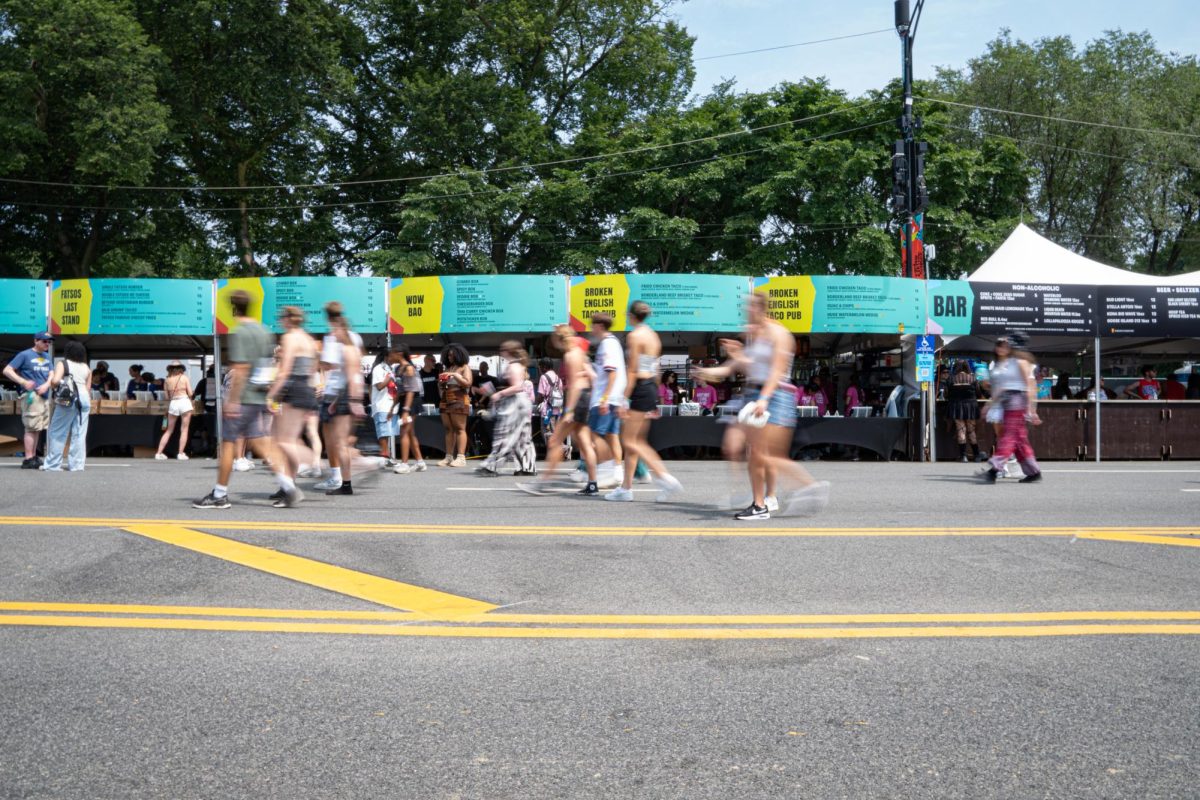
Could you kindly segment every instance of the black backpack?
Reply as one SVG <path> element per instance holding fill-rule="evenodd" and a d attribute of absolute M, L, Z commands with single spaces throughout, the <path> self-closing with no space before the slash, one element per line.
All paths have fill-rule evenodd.
<path fill-rule="evenodd" d="M 56 404 L 63 407 L 80 406 L 79 391 L 74 378 L 70 373 L 64 362 L 64 375 L 63 379 L 56 388 L 53 394 L 53 398 Z"/>

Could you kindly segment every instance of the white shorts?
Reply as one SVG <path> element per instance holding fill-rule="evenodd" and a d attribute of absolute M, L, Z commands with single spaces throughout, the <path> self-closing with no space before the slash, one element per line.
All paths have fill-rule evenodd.
<path fill-rule="evenodd" d="M 185 396 L 172 399 L 168 407 L 168 416 L 180 416 L 190 413 L 194 411 L 193 405 L 191 400 Z"/>

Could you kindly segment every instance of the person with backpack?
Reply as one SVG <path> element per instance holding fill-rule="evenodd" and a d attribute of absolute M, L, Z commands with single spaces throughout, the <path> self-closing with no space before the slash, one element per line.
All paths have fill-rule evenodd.
<path fill-rule="evenodd" d="M 67 343 L 64 349 L 64 358 L 57 363 L 50 378 L 50 392 L 52 409 L 45 462 L 41 469 L 50 472 L 62 472 L 64 452 L 70 439 L 70 448 L 67 458 L 67 470 L 72 471 L 84 471 L 87 449 L 86 441 L 90 406 L 91 371 L 89 367 L 86 351 L 82 344 L 73 341 Z"/>
<path fill-rule="evenodd" d="M 553 435 L 556 424 L 562 418 L 565 396 L 562 379 L 554 369 L 553 361 L 548 358 L 541 358 L 538 363 L 538 367 L 540 374 L 537 390 L 538 409 L 542 422 L 542 433 L 544 441 L 549 442 Z"/>

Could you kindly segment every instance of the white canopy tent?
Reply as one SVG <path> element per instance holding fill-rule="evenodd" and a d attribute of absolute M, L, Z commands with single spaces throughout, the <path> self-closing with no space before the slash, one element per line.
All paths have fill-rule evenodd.
<path fill-rule="evenodd" d="M 1024 224 L 1020 224 L 988 260 L 967 278 L 972 282 L 1028 283 L 1107 286 L 1112 285 L 1151 285 L 1200 286 L 1200 270 L 1173 276 L 1153 276 L 1105 265 L 1077 254 L 1043 237 Z"/>
<path fill-rule="evenodd" d="M 1099 263 L 1071 251 L 1043 237 L 1024 224 L 1020 224 L 988 260 L 967 278 L 971 282 L 1020 283 L 1101 286 L 1200 286 L 1200 270 L 1171 276 L 1147 275 Z M 1049 356 L 1081 355 L 1091 349 L 1094 360 L 1094 373 L 1098 382 L 1101 372 L 1101 339 L 1076 336 L 1032 336 L 1030 344 L 1035 352 Z M 1136 353 L 1142 355 L 1193 355 L 1200 347 L 1195 340 L 1131 338 L 1124 338 L 1107 352 L 1114 353 Z M 944 337 L 947 348 L 959 352 L 989 352 L 992 344 L 991 336 Z M 1095 461 L 1100 462 L 1100 402 L 1098 398 L 1095 403 Z"/>

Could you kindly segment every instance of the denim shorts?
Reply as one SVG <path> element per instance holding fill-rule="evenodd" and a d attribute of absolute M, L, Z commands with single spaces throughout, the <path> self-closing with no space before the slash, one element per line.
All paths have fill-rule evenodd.
<path fill-rule="evenodd" d="M 377 439 L 389 438 L 400 434 L 399 417 L 388 412 L 378 412 L 373 414 L 374 425 Z"/>
<path fill-rule="evenodd" d="M 609 413 L 604 415 L 600 414 L 598 405 L 590 408 L 588 418 L 588 425 L 592 432 L 599 436 L 616 435 L 620 434 L 620 419 L 617 413 L 617 407 L 609 405 Z"/>
<path fill-rule="evenodd" d="M 796 427 L 797 414 L 795 398 L 795 393 L 789 387 L 779 386 L 769 400 L 767 410 L 768 424 L 791 428 Z M 746 405 L 755 402 L 759 399 L 760 391 L 756 389 L 747 389 L 744 395 Z"/>

